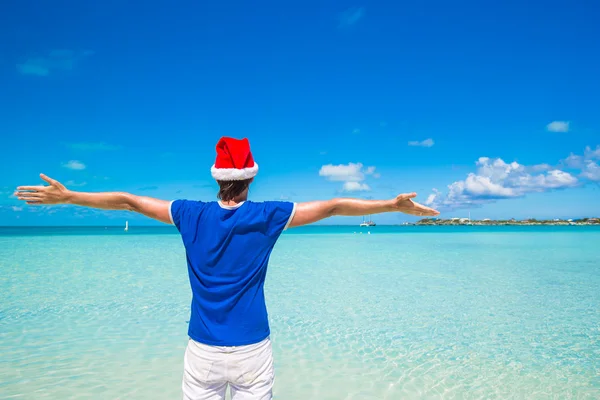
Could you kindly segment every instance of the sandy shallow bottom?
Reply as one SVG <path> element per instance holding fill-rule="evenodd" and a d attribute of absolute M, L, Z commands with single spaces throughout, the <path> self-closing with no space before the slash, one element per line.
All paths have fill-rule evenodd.
<path fill-rule="evenodd" d="M 444 234 L 376 234 L 367 235 L 284 235 L 272 255 L 266 288 L 276 363 L 276 399 L 499 399 L 600 398 L 600 236 L 599 232 Z M 181 399 L 180 388 L 190 297 L 183 247 L 176 235 L 110 235 L 94 236 L 0 237 L 0 398 L 45 399 Z"/>

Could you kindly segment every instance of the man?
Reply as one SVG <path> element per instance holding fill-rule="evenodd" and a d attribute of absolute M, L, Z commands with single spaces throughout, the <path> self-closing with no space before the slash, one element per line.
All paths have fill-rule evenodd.
<path fill-rule="evenodd" d="M 254 161 L 247 138 L 240 140 L 224 137 L 216 144 L 217 158 L 210 171 L 219 184 L 218 202 L 208 202 L 184 200 L 166 201 L 119 192 L 89 193 L 69 191 L 63 184 L 42 174 L 41 178 L 50 186 L 22 186 L 17 189 L 17 197 L 31 205 L 46 204 L 71 204 L 102 209 L 134 211 L 167 224 L 174 224 L 180 232 L 186 252 L 189 277 L 193 295 L 188 333 L 189 339 L 184 358 L 183 399 L 206 400 L 224 400 L 227 387 L 231 386 L 232 400 L 271 400 L 274 377 L 270 332 L 263 288 L 270 254 L 281 233 L 287 228 L 309 224 L 334 215 L 355 216 L 388 212 L 401 212 L 422 216 L 436 216 L 439 212 L 411 201 L 417 194 L 402 194 L 391 200 L 336 199 L 295 204 L 290 202 L 247 202 L 249 186 L 258 172 L 258 166 Z"/>

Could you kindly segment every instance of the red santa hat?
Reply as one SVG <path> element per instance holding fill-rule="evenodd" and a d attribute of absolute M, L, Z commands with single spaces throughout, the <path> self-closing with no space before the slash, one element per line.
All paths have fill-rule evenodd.
<path fill-rule="evenodd" d="M 241 140 L 227 137 L 222 137 L 219 141 L 216 146 L 217 157 L 215 162 L 211 169 L 212 176 L 215 180 L 224 181 L 229 181 L 244 180 L 252 178 L 258 174 L 258 164 L 255 163 L 251 152 L 249 142 L 247 138 Z"/>

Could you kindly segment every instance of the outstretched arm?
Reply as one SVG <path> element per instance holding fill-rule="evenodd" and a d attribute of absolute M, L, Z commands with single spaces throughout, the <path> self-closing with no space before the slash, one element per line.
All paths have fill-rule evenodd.
<path fill-rule="evenodd" d="M 92 193 L 71 191 L 59 182 L 42 174 L 39 176 L 50 185 L 48 186 L 24 186 L 18 187 L 15 194 L 19 200 L 26 201 L 27 204 L 34 205 L 71 204 L 100 209 L 133 211 L 165 223 L 172 224 L 169 211 L 170 202 L 149 197 L 141 196 L 137 196 L 129 193 L 119 192 L 114 192 Z"/>
<path fill-rule="evenodd" d="M 369 200 L 341 198 L 324 201 L 318 201 L 302 203 L 298 204 L 293 218 L 289 226 L 295 227 L 313 223 L 332 216 L 357 216 L 390 212 L 400 212 L 412 215 L 421 216 L 437 216 L 440 212 L 412 201 L 411 199 L 416 197 L 416 193 L 398 195 L 395 199 L 387 200 Z"/>

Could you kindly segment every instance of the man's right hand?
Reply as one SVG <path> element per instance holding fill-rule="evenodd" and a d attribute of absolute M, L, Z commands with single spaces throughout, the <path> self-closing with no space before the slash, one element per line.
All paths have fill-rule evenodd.
<path fill-rule="evenodd" d="M 435 216 L 440 215 L 438 211 L 413 201 L 412 198 L 416 197 L 416 193 L 410 193 L 406 194 L 401 194 L 396 197 L 392 202 L 393 206 L 398 212 L 402 212 L 408 214 L 418 216 Z"/>

